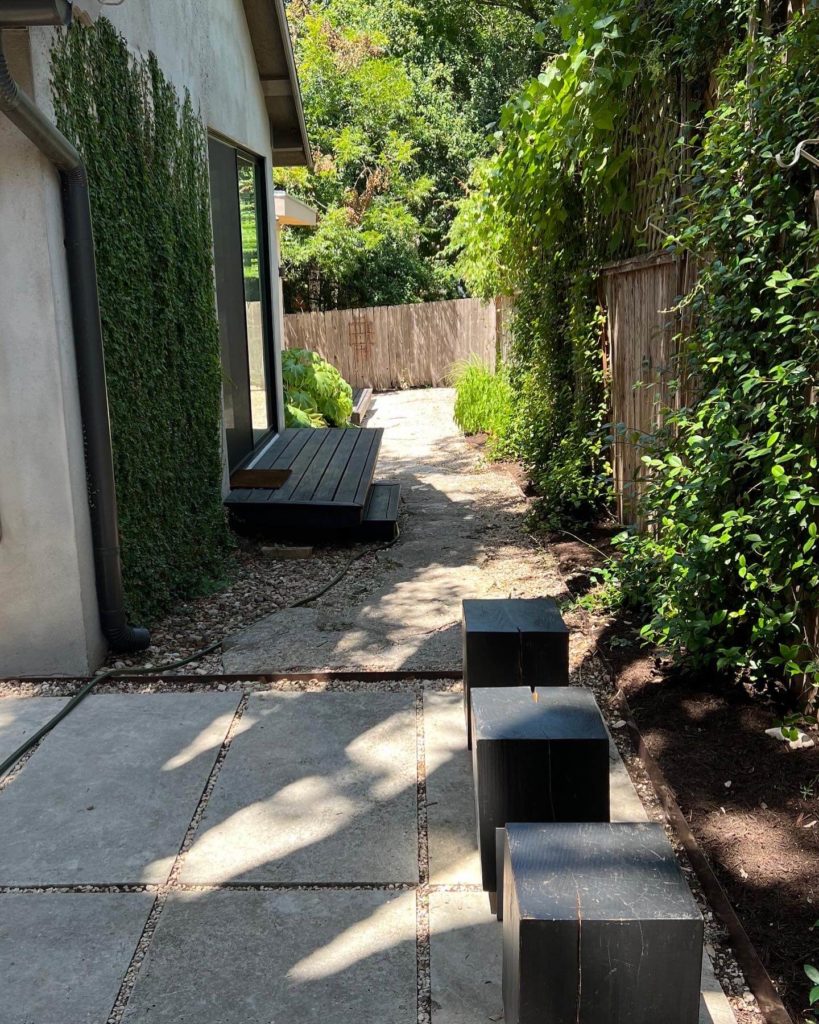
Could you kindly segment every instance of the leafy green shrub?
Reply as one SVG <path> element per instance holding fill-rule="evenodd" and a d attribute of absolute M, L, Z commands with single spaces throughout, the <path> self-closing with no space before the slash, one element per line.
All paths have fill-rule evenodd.
<path fill-rule="evenodd" d="M 452 380 L 456 390 L 456 399 L 454 409 L 454 420 L 465 434 L 487 433 L 490 437 L 489 454 L 498 457 L 505 451 L 512 420 L 513 394 L 506 370 L 502 369 L 495 374 L 478 358 L 474 356 L 468 360 L 457 364 L 452 371 Z"/>
<path fill-rule="evenodd" d="M 811 982 L 812 986 L 809 993 L 809 1005 L 813 1007 L 819 1004 L 819 969 L 811 965 L 805 965 L 804 970 L 805 974 Z"/>
<path fill-rule="evenodd" d="M 351 387 L 343 378 L 337 369 L 320 357 L 317 353 L 303 349 L 289 349 L 282 352 L 282 367 L 286 426 L 323 428 L 329 426 L 343 427 L 348 426 L 353 407 Z"/>
<path fill-rule="evenodd" d="M 674 414 L 646 460 L 651 477 L 641 508 L 651 530 L 644 537 L 626 537 L 620 570 L 627 595 L 649 609 L 644 636 L 686 654 L 689 662 L 742 674 L 760 688 L 780 687 L 783 678 L 799 698 L 819 679 L 819 664 L 810 625 L 819 585 L 819 456 L 819 408 L 815 394 L 819 349 L 819 234 L 816 229 L 810 168 L 804 162 L 787 171 L 776 166 L 775 154 L 792 154 L 819 110 L 819 19 L 806 15 L 777 39 L 763 38 L 740 47 L 721 68 L 721 103 L 708 118 L 702 151 L 693 169 L 693 189 L 684 207 L 678 242 L 694 253 L 702 267 L 697 287 L 687 300 L 695 322 L 685 356 L 699 388 L 699 402 Z"/>
<path fill-rule="evenodd" d="M 52 92 L 58 126 L 79 148 L 87 167 L 92 204 L 125 592 L 131 615 L 148 622 L 181 598 L 205 591 L 222 577 L 230 541 L 222 504 L 221 395 L 222 377 L 214 289 L 206 139 L 203 125 L 186 94 L 181 100 L 152 55 L 136 58 L 111 23 L 102 17 L 90 28 L 76 23 L 58 38 L 52 54 Z"/>

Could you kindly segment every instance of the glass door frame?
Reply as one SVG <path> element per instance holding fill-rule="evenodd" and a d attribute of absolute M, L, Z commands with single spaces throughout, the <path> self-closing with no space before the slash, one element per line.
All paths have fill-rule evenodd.
<path fill-rule="evenodd" d="M 232 427 L 224 426 L 228 433 L 226 452 L 230 471 L 245 463 L 278 433 L 280 412 L 278 405 L 280 367 L 277 360 L 276 320 L 271 278 L 272 268 L 270 209 L 272 182 L 272 170 L 268 160 L 216 131 L 208 130 L 209 154 L 211 217 L 214 228 L 214 273 L 220 328 L 220 346 L 223 371 L 231 379 L 229 367 L 232 361 L 234 369 L 231 401 L 235 410 Z M 253 428 L 249 333 L 242 225 L 242 203 L 240 191 L 240 159 L 254 168 L 255 206 L 257 233 L 256 242 L 259 264 L 259 292 L 262 350 L 266 389 L 267 430 L 257 435 Z M 231 431 L 235 431 L 234 441 L 230 441 Z"/>
<path fill-rule="evenodd" d="M 276 398 L 279 383 L 275 355 L 275 327 L 271 281 L 271 258 L 268 189 L 268 178 L 273 173 L 265 158 L 234 144 L 237 170 L 236 177 L 241 220 L 241 197 L 239 193 L 239 164 L 241 159 L 253 166 L 256 202 L 257 244 L 258 251 L 263 354 L 267 394 L 266 398 L 268 422 L 268 428 L 258 439 L 254 437 L 254 450 L 267 441 L 272 434 L 278 433 L 278 414 Z M 250 360 L 249 331 L 246 317 L 245 322 L 245 334 L 247 342 L 248 376 L 251 387 L 250 401 L 252 410 L 252 381 L 250 375 Z"/>

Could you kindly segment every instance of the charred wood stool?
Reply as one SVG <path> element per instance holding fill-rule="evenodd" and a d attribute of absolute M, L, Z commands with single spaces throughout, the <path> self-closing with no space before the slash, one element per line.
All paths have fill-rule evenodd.
<path fill-rule="evenodd" d="M 591 691 L 573 687 L 537 687 L 534 694 L 526 687 L 479 689 L 472 690 L 473 777 L 483 889 L 490 894 L 490 906 L 496 908 L 496 830 L 510 822 L 545 822 L 556 821 L 607 822 L 609 818 L 609 740 L 603 719 Z"/>
<path fill-rule="evenodd" d="M 652 823 L 509 823 L 506 828 L 504 859 L 503 996 L 506 1024 L 698 1024 L 703 933 L 703 921 L 661 825 Z"/>
<path fill-rule="evenodd" d="M 463 670 L 464 704 L 469 746 L 471 748 L 470 693 L 475 687 L 546 686 L 568 686 L 569 633 L 555 601 L 551 598 L 533 599 L 476 599 L 463 601 Z"/>

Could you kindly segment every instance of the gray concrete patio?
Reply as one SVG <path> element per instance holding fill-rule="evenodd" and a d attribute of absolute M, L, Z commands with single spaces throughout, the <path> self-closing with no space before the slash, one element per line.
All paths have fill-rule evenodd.
<path fill-rule="evenodd" d="M 0 792 L 0 1022 L 15 1024 L 323 1024 L 471 1024 L 500 1019 L 500 929 L 479 886 L 469 757 L 466 750 L 460 694 L 436 685 L 368 685 L 341 692 L 266 691 L 92 695 L 47 737 Z M 0 698 L 0 757 L 36 728 L 56 706 L 53 698 Z M 613 817 L 638 820 L 645 812 L 612 745 Z M 701 1024 L 730 1024 L 734 1018 L 709 969 L 705 971 Z"/>

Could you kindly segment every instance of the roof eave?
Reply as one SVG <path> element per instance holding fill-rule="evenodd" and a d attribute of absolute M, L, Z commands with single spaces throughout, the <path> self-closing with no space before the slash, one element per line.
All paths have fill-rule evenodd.
<path fill-rule="evenodd" d="M 294 54 L 283 0 L 242 0 L 271 125 L 273 161 L 276 166 L 306 166 L 312 170 L 313 166 Z"/>

